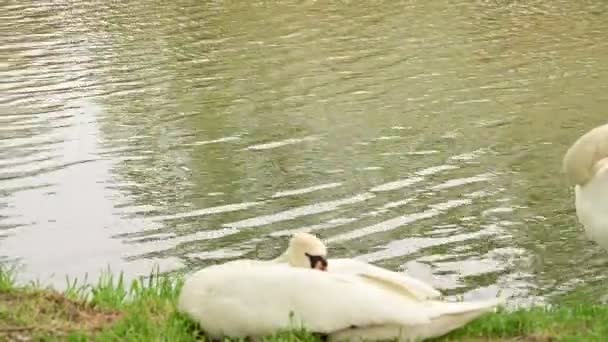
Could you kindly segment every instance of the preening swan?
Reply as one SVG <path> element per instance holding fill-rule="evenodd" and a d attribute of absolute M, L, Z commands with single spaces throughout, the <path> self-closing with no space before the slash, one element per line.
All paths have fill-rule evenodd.
<path fill-rule="evenodd" d="M 328 334 L 330 340 L 339 340 L 343 338 L 360 338 L 364 332 L 366 339 L 397 338 L 402 341 L 439 336 L 461 326 L 498 305 L 501 300 L 450 303 L 433 301 L 418 301 L 370 278 L 346 274 L 338 274 L 280 264 L 266 263 L 254 263 L 248 264 L 228 263 L 204 268 L 186 279 L 179 298 L 179 310 L 196 320 L 204 331 L 212 338 L 233 337 L 244 337 L 259 338 L 284 329 L 303 327 L 312 332 Z"/>
<path fill-rule="evenodd" d="M 330 340 L 357 339 L 397 339 L 404 341 L 441 336 L 494 309 L 503 300 L 495 299 L 488 301 L 451 303 L 424 299 L 413 295 L 406 282 L 402 283 L 399 274 L 361 262 L 352 263 L 346 262 L 341 272 L 333 272 L 332 267 L 333 259 L 327 262 L 325 245 L 311 234 L 297 234 L 292 238 L 286 251 L 278 258 L 271 261 L 242 260 L 204 268 L 187 278 L 181 291 L 178 305 L 180 310 L 197 321 L 212 338 L 231 337 L 260 337 L 274 333 L 281 329 L 304 327 L 313 332 L 327 334 Z M 314 269 L 324 270 L 326 265 L 329 272 L 322 272 Z"/>
<path fill-rule="evenodd" d="M 568 150 L 563 159 L 563 169 L 569 181 L 575 188 L 575 205 L 577 218 L 584 227 L 587 236 L 604 248 L 608 250 L 608 123 L 592 129 L 580 137 Z"/>
<path fill-rule="evenodd" d="M 440 292 L 422 281 L 398 272 L 391 271 L 359 260 L 346 258 L 339 258 L 326 260 L 327 256 L 326 247 L 321 240 L 311 234 L 298 232 L 293 235 L 290 241 L 289 246 L 285 254 L 290 255 L 304 255 L 306 252 L 320 256 L 330 265 L 326 268 L 330 273 L 351 274 L 356 274 L 368 277 L 372 277 L 384 282 L 391 284 L 397 288 L 401 289 L 404 293 L 420 300 L 425 299 L 437 298 L 441 296 Z M 307 263 L 302 261 L 288 263 L 297 267 L 309 267 Z"/>

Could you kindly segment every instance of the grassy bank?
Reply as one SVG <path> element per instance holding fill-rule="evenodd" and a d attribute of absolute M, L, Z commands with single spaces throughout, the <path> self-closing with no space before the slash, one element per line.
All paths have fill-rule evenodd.
<path fill-rule="evenodd" d="M 198 332 L 196 325 L 175 311 L 175 304 L 182 281 L 178 278 L 170 279 L 162 276 L 154 275 L 148 279 L 125 284 L 120 277 L 105 276 L 96 286 L 81 286 L 76 282 L 70 282 L 67 290 L 63 294 L 37 285 L 16 286 L 13 273 L 0 268 L 0 341 L 54 340 L 85 341 L 186 341 L 203 340 L 204 336 Z M 608 308 L 603 306 L 580 305 L 557 308 L 549 310 L 540 308 L 487 315 L 460 330 L 438 340 L 444 341 L 602 341 L 608 337 Z M 279 341 L 317 341 L 314 337 L 302 332 L 281 333 L 265 340 L 272 342 Z"/>

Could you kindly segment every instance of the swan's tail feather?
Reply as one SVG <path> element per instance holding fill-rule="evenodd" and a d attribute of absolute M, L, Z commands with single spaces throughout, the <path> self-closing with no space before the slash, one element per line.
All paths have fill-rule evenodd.
<path fill-rule="evenodd" d="M 437 317 L 443 315 L 456 315 L 464 313 L 475 312 L 481 311 L 486 312 L 492 311 L 499 306 L 504 305 L 505 301 L 505 297 L 499 297 L 497 298 L 480 301 L 457 302 L 435 301 L 428 301 L 428 305 L 430 306 L 431 314 L 431 318 Z"/>
<path fill-rule="evenodd" d="M 455 330 L 463 327 L 472 321 L 484 315 L 495 311 L 498 306 L 504 305 L 505 300 L 503 297 L 489 300 L 466 302 L 432 302 L 432 305 L 437 308 L 437 315 L 431 319 L 429 324 L 415 326 L 406 334 L 410 337 L 415 339 L 420 338 L 433 338 L 442 336 Z M 408 338 L 402 340 L 408 340 Z"/>

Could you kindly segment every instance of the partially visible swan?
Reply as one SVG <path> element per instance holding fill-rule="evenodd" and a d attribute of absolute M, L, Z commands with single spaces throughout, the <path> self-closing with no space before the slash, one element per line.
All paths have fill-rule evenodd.
<path fill-rule="evenodd" d="M 368 277 L 372 277 L 392 285 L 414 298 L 421 300 L 434 298 L 438 298 L 442 295 L 438 290 L 418 279 L 410 277 L 405 274 L 392 271 L 355 259 L 345 258 L 335 258 L 326 261 L 328 272 L 344 274 L 356 274 Z M 321 240 L 312 234 L 300 232 L 293 234 L 288 248 L 281 258 L 285 259 L 289 258 L 296 260 L 294 255 L 304 255 L 305 251 L 315 251 L 310 253 L 326 258 L 327 256 L 326 247 Z M 300 267 L 309 267 L 307 263 L 303 261 L 290 262 L 290 265 Z"/>
<path fill-rule="evenodd" d="M 563 169 L 569 181 L 575 188 L 575 205 L 577 217 L 584 227 L 587 236 L 604 248 L 608 250 L 608 123 L 592 129 L 580 137 L 568 150 L 563 159 Z"/>
<path fill-rule="evenodd" d="M 456 302 L 420 301 L 412 298 L 376 279 L 349 274 L 339 274 L 274 263 L 228 263 L 204 268 L 187 278 L 179 296 L 178 308 L 199 323 L 210 338 L 237 337 L 259 338 L 285 329 L 302 327 L 311 332 L 327 334 L 332 342 L 346 338 L 360 338 L 373 339 L 398 338 L 401 342 L 440 336 L 467 323 L 478 316 L 491 311 L 500 303 L 500 299 L 477 302 Z"/>

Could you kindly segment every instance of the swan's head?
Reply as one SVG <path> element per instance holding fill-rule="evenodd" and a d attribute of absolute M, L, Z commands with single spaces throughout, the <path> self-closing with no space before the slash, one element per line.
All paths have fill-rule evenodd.
<path fill-rule="evenodd" d="M 322 241 L 312 234 L 304 233 L 295 233 L 290 240 L 287 252 L 288 261 L 291 266 L 297 267 L 317 269 L 324 271 L 327 269 L 327 250 Z"/>

